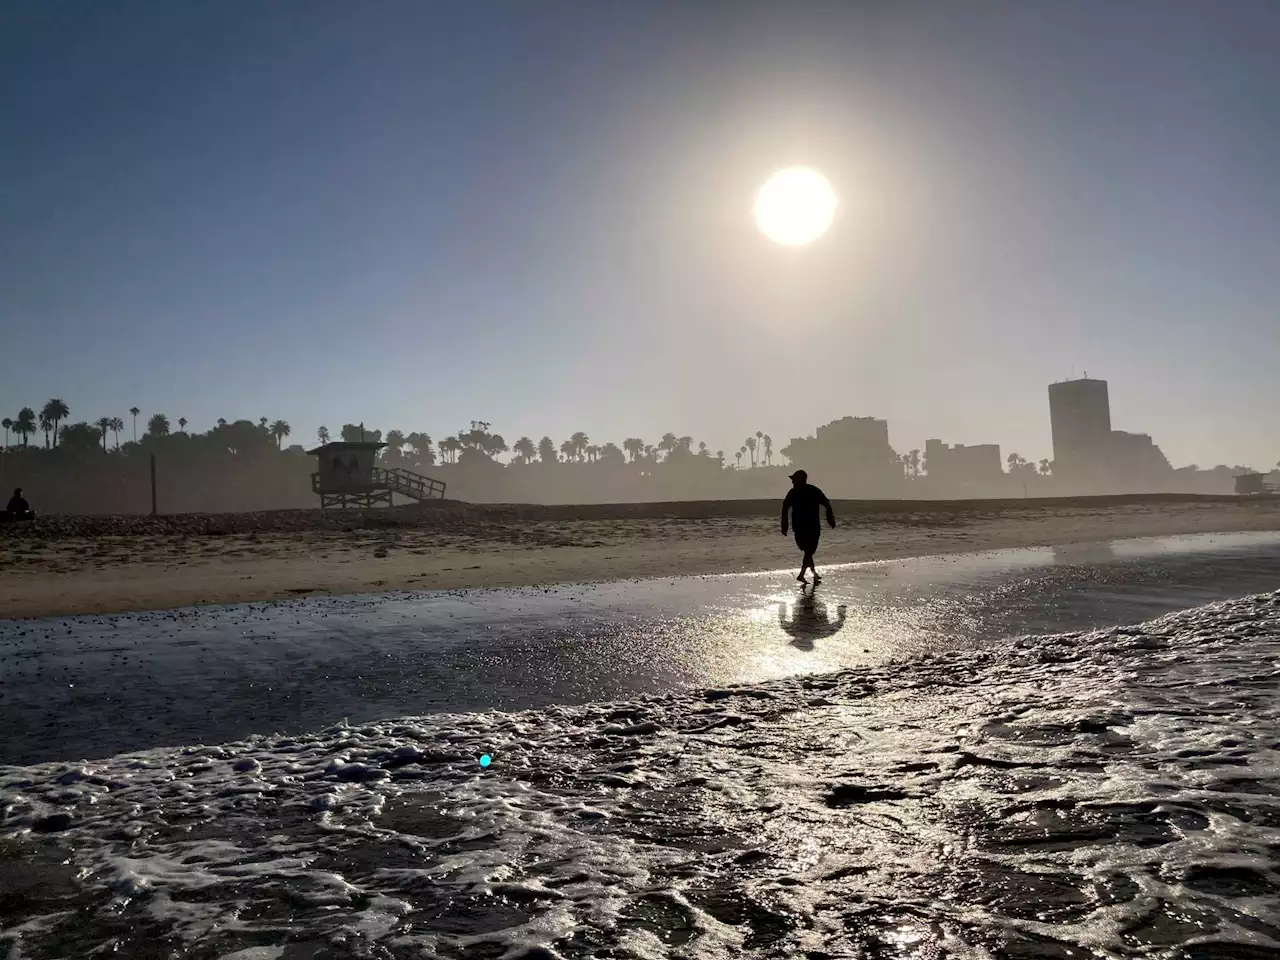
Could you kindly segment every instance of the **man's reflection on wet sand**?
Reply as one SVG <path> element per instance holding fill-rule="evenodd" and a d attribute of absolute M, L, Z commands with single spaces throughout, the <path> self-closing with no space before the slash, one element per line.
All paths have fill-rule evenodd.
<path fill-rule="evenodd" d="M 816 587 L 802 590 L 798 601 L 790 609 L 791 616 L 788 620 L 788 604 L 780 602 L 778 612 L 778 626 L 792 637 L 790 644 L 800 650 L 813 650 L 815 640 L 832 636 L 844 626 L 847 607 L 843 603 L 836 608 L 836 618 L 832 621 L 826 604 L 816 599 Z"/>

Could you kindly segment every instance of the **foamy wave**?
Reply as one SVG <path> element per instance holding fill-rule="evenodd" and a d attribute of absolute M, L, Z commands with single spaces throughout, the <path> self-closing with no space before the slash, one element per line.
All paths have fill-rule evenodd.
<path fill-rule="evenodd" d="M 0 768 L 0 930 L 14 958 L 115 955 L 211 958 L 380 957 L 1081 956 L 1263 957 L 1280 950 L 1280 877 L 1280 592 L 1208 606 L 1129 628 L 1010 641 L 1005 649 L 694 694 L 528 712 L 430 716 L 332 728 L 312 735 L 146 752 L 90 764 Z"/>

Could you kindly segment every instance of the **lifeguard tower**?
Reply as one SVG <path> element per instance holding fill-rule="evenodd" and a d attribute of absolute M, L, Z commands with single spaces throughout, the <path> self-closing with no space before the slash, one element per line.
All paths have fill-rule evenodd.
<path fill-rule="evenodd" d="M 1267 482 L 1267 474 L 1252 472 L 1235 476 L 1235 493 L 1239 495 L 1263 495 L 1261 496 L 1280 494 L 1280 484 Z"/>
<path fill-rule="evenodd" d="M 327 443 L 308 452 L 318 458 L 318 470 L 311 475 L 313 492 L 319 495 L 322 509 L 356 507 L 392 506 L 395 493 L 419 501 L 443 499 L 446 487 L 445 483 L 402 468 L 379 468 L 376 462 L 377 452 L 387 444 L 375 442 L 342 442 Z"/>

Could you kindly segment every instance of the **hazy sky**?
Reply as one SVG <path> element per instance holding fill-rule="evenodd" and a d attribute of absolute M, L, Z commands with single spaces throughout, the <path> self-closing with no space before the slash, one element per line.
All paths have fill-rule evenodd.
<path fill-rule="evenodd" d="M 512 2 L 21 2 L 3 1 L 0 16 L 0 410 L 65 398 L 75 419 L 160 411 L 205 430 L 217 417 L 286 418 L 301 443 L 346 421 L 443 435 L 482 418 L 508 439 L 585 430 L 597 442 L 676 431 L 730 452 L 759 428 L 784 443 L 844 414 L 886 417 L 897 449 L 923 447 L 926 438 L 999 443 L 1034 460 L 1051 454 L 1045 384 L 1083 371 L 1110 380 L 1114 426 L 1151 433 L 1174 462 L 1274 464 L 1280 452 L 1280 4 L 1272 0 L 921 2 Z M 799 162 L 823 170 L 843 200 L 835 227 L 818 243 L 795 251 L 764 240 L 751 221 L 752 194 L 772 171 Z"/>

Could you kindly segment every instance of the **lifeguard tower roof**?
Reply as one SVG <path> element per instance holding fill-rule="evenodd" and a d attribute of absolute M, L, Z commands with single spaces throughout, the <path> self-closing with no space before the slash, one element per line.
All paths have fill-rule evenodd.
<path fill-rule="evenodd" d="M 332 452 L 337 453 L 348 451 L 364 451 L 377 450 L 387 446 L 386 443 L 367 441 L 332 441 L 307 452 L 308 455 L 321 455 Z"/>

